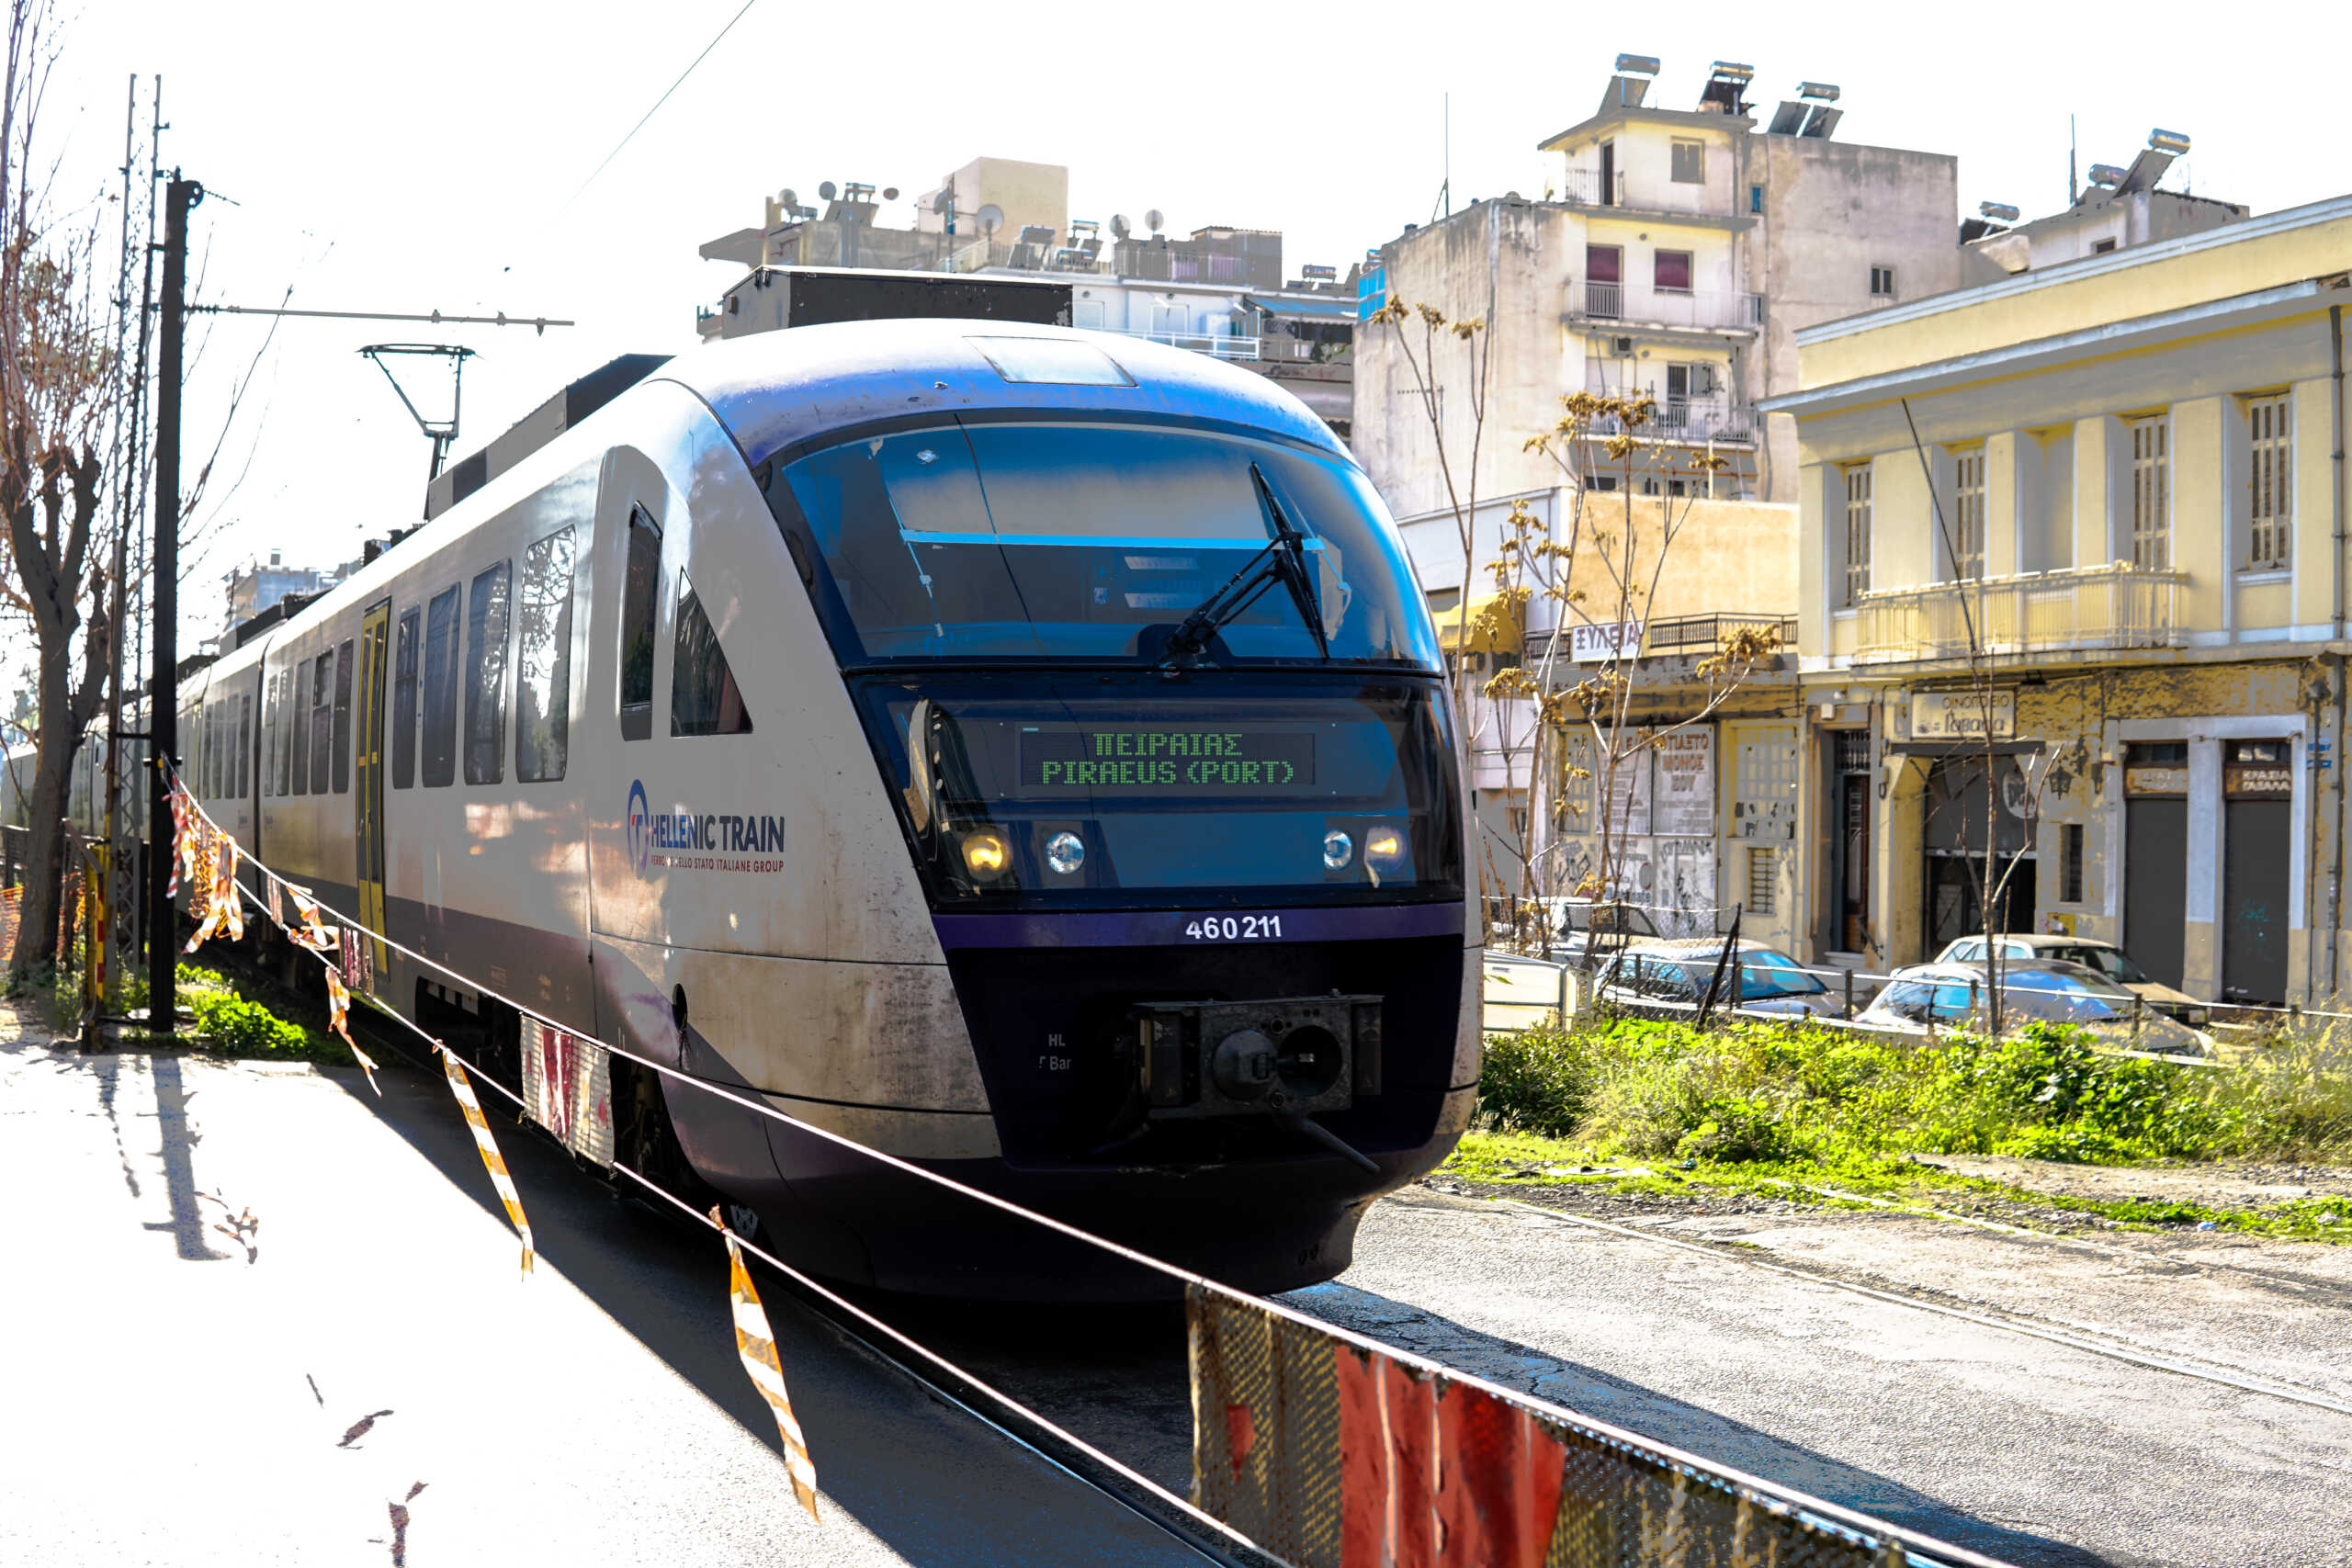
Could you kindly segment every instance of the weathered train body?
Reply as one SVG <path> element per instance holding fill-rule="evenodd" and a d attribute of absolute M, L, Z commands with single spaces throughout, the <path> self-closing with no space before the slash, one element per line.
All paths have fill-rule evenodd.
<path fill-rule="evenodd" d="M 1339 1272 L 1365 1205 L 1439 1160 L 1467 1120 L 1477 1075 L 1477 921 L 1464 918 L 1464 810 L 1439 646 L 1388 515 L 1362 473 L 1313 414 L 1260 377 L 1174 349 L 1051 328 L 925 320 L 807 328 L 712 345 L 667 365 L 513 466 L 298 615 L 210 665 L 182 687 L 183 769 L 208 810 L 257 858 L 486 989 L 822 1126 L 1247 1288 L 1285 1288 Z M 623 1066 L 614 1090 L 622 1157 L 659 1165 L 664 1145 L 765 1222 L 773 1244 L 834 1276 L 896 1289 L 1049 1297 L 1122 1290 L 1091 1257 L 721 1098 Z M 434 1032 L 473 1030 L 495 1065 L 514 1061 L 515 1016 L 492 997 L 390 954 L 378 992 Z"/>

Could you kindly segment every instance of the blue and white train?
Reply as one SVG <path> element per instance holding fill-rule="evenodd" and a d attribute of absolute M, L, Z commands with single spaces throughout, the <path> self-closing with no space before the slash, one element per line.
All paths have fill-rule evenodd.
<path fill-rule="evenodd" d="M 519 1020 L 492 992 L 824 1127 L 1245 1288 L 1288 1288 L 1340 1271 L 1365 1207 L 1440 1160 L 1468 1120 L 1479 1067 L 1479 924 L 1464 914 L 1465 810 L 1440 647 L 1391 520 L 1365 476 L 1314 414 L 1261 377 L 1173 348 L 1059 329 L 930 319 L 808 327 L 713 344 L 669 363 L 520 457 L 372 564 L 186 683 L 180 747 L 200 799 L 252 854 L 481 987 L 394 958 L 378 991 L 435 1032 L 467 1030 L 500 1073 L 514 1070 Z M 769 1242 L 828 1275 L 889 1289 L 1055 1298 L 1134 1290 L 1094 1255 L 778 1122 L 622 1063 L 614 1082 L 620 1157 L 683 1179 L 684 1167 L 762 1217 Z"/>

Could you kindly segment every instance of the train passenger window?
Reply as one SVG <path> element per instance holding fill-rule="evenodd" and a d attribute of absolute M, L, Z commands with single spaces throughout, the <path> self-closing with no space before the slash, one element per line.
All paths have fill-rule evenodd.
<path fill-rule="evenodd" d="M 277 727 L 279 705 L 277 677 L 265 669 L 262 679 L 262 712 L 259 738 L 260 754 L 258 789 L 261 795 L 267 797 L 277 793 L 275 787 L 277 748 Z"/>
<path fill-rule="evenodd" d="M 337 651 L 332 728 L 334 792 L 341 795 L 349 793 L 351 761 L 353 753 L 351 707 L 354 681 L 354 641 L 345 638 L 340 645 Z"/>
<path fill-rule="evenodd" d="M 671 713 L 672 736 L 749 733 L 754 728 L 715 631 L 684 572 L 680 572 Z"/>
<path fill-rule="evenodd" d="M 503 745 L 504 730 L 504 682 L 510 604 L 510 562 L 503 561 L 475 576 L 469 592 L 468 630 L 468 678 L 465 708 L 465 775 L 468 784 L 496 784 L 503 781 Z"/>
<path fill-rule="evenodd" d="M 272 721 L 272 741 L 275 793 L 281 797 L 290 794 L 290 771 L 291 756 L 289 705 L 293 671 L 281 668 L 276 678 L 275 699 Z"/>
<path fill-rule="evenodd" d="M 211 743 L 212 723 L 216 710 L 206 708 L 199 710 L 198 748 L 196 792 L 199 798 L 211 798 L 218 793 L 211 786 L 214 749 Z"/>
<path fill-rule="evenodd" d="M 305 660 L 292 670 L 288 699 L 288 738 L 287 749 L 289 757 L 290 794 L 298 796 L 308 793 L 309 765 L 309 694 L 311 676 L 311 662 Z"/>
<path fill-rule="evenodd" d="M 655 624 L 660 571 L 661 529 L 641 508 L 633 508 L 628 530 L 627 572 L 622 606 L 619 714 L 623 739 L 641 739 L 650 736 L 654 675 Z"/>
<path fill-rule="evenodd" d="M 242 800 L 250 793 L 253 731 L 253 696 L 249 694 L 242 694 L 237 699 L 239 716 L 236 748 L 236 775 L 234 794 Z"/>
<path fill-rule="evenodd" d="M 452 785 L 456 773 L 456 745 L 458 643 L 459 615 L 459 589 L 454 585 L 432 600 L 427 607 L 424 657 L 424 750 L 421 778 L 425 788 Z"/>
<path fill-rule="evenodd" d="M 519 623 L 516 708 L 516 777 L 521 782 L 560 781 L 566 771 L 574 532 L 568 525 L 528 547 L 517 612 Z"/>
<path fill-rule="evenodd" d="M 392 723 L 392 785 L 400 789 L 411 788 L 414 781 L 416 714 L 417 708 L 419 611 L 412 607 L 401 614 L 396 634 Z"/>
<path fill-rule="evenodd" d="M 332 651 L 322 653 L 314 662 L 312 686 L 309 696 L 311 707 L 310 745 L 310 766 L 312 793 L 326 795 L 330 786 L 334 735 L 333 675 L 334 657 Z"/>

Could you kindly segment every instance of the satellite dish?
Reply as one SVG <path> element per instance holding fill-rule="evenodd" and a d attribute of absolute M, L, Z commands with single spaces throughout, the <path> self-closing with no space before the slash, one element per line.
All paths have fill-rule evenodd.
<path fill-rule="evenodd" d="M 780 202 L 786 215 L 790 216 L 796 212 L 800 204 L 796 190 L 791 187 L 785 187 L 780 196 Z"/>
<path fill-rule="evenodd" d="M 994 203 L 982 205 L 976 216 L 984 236 L 992 236 L 1004 223 L 1004 215 L 1001 208 Z"/>
<path fill-rule="evenodd" d="M 1114 214 L 1110 226 L 1114 238 L 1125 241 L 1129 238 L 1132 232 L 1132 226 L 1128 218 L 1123 214 Z"/>
<path fill-rule="evenodd" d="M 893 201 L 899 198 L 899 192 L 897 186 L 885 186 L 881 193 L 882 198 L 886 201 Z"/>
<path fill-rule="evenodd" d="M 829 179 L 820 184 L 819 192 L 820 199 L 830 202 L 836 198 L 838 192 L 835 183 Z"/>
<path fill-rule="evenodd" d="M 952 216 L 954 209 L 954 199 L 952 191 L 944 188 L 936 193 L 932 203 L 932 209 L 934 214 L 944 217 Z"/>
<path fill-rule="evenodd" d="M 1145 224 L 1156 235 L 1164 228 L 1164 217 L 1159 209 L 1155 209 L 1147 211 L 1145 215 Z"/>

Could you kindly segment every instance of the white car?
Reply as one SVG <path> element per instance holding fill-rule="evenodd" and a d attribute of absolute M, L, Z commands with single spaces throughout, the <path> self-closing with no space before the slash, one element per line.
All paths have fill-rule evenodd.
<path fill-rule="evenodd" d="M 2007 961 L 2059 961 L 2085 965 L 2143 1000 L 2149 1008 L 2192 1028 L 2202 1029 L 2211 1021 L 2211 1006 L 2177 989 L 2154 980 L 2115 943 L 2060 934 L 2007 933 L 1997 937 L 2006 971 Z M 1979 935 L 1953 940 L 1932 963 L 1984 963 L 1987 954 L 1986 938 Z"/>
<path fill-rule="evenodd" d="M 2004 960 L 2000 1010 L 2005 1029 L 2038 1020 L 2084 1026 L 2109 1045 L 2165 1055 L 2213 1057 L 2211 1039 L 2143 1003 L 2134 994 L 2086 966 L 2061 960 Z M 1986 964 L 1980 963 L 1932 963 L 1898 969 L 1855 1021 L 1864 1025 L 1912 1032 L 1945 1028 L 1982 1029 L 1989 1008 L 1990 982 Z"/>

